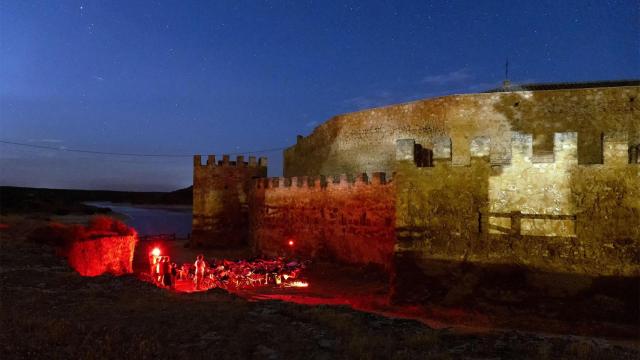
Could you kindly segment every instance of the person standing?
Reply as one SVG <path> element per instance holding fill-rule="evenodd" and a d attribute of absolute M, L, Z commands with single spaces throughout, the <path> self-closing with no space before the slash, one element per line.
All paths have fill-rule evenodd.
<path fill-rule="evenodd" d="M 196 290 L 200 290 L 205 273 L 206 269 L 206 264 L 204 260 L 204 256 L 201 254 L 197 256 L 197 260 L 194 264 L 195 268 L 195 272 Z"/>
<path fill-rule="evenodd" d="M 172 279 L 171 268 L 171 264 L 168 257 L 164 257 L 162 263 L 163 283 L 164 287 L 171 288 L 172 286 Z"/>
<path fill-rule="evenodd" d="M 161 285 L 163 284 L 164 275 L 163 258 L 165 257 L 160 256 L 157 260 L 156 265 L 156 269 L 155 274 L 156 284 Z"/>
<path fill-rule="evenodd" d="M 171 288 L 174 289 L 176 285 L 178 271 L 177 266 L 178 265 L 174 262 L 173 264 L 172 262 L 170 266 L 171 270 Z"/>

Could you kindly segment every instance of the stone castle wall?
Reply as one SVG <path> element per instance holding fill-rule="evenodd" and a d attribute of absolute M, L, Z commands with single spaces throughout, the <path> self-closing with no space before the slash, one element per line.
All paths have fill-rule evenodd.
<path fill-rule="evenodd" d="M 519 303 L 529 296 L 552 296 L 569 293 L 577 299 L 603 292 L 635 309 L 626 289 L 640 278 L 640 115 L 638 86 L 457 95 L 353 113 L 333 118 L 284 152 L 286 178 L 266 178 L 266 163 L 223 160 L 217 164 L 210 156 L 207 165 L 200 165 L 200 156 L 195 157 L 193 239 L 197 245 L 238 245 L 250 243 L 259 254 L 322 257 L 353 264 L 376 264 L 386 269 L 392 280 L 392 298 L 420 302 L 438 299 L 455 302 L 461 299 L 472 301 L 478 291 L 500 299 L 505 286 Z M 324 175 L 365 173 L 354 178 L 343 175 L 333 179 Z"/>
<path fill-rule="evenodd" d="M 267 158 L 260 158 L 257 162 L 255 157 L 249 157 L 249 161 L 245 162 L 243 156 L 238 156 L 236 161 L 230 161 L 229 156 L 224 155 L 222 160 L 217 162 L 214 155 L 209 155 L 205 166 L 201 162 L 201 156 L 197 154 L 194 158 L 193 199 L 192 244 L 196 246 L 212 247 L 227 246 L 241 246 L 247 244 L 249 235 L 249 221 L 248 198 L 252 179 L 267 176 Z"/>
<path fill-rule="evenodd" d="M 640 86 L 621 86 L 582 89 L 508 92 L 455 95 L 378 108 L 337 116 L 317 127 L 308 137 L 299 137 L 297 144 L 284 151 L 284 176 L 310 176 L 347 173 L 393 172 L 397 139 L 413 139 L 422 146 L 433 150 L 434 160 L 451 160 L 454 165 L 469 165 L 474 147 L 485 146 L 492 164 L 507 164 L 510 160 L 510 133 L 517 132 L 532 134 L 534 157 L 543 159 L 553 153 L 553 134 L 560 132 L 578 132 L 578 160 L 581 165 L 602 163 L 602 133 L 622 132 L 628 134 L 628 145 L 637 146 L 640 142 Z M 491 139 L 490 143 L 484 143 L 485 139 Z"/>
<path fill-rule="evenodd" d="M 311 257 L 322 255 L 350 263 L 374 263 L 393 270 L 395 261 L 427 262 L 434 260 L 497 265 L 504 264 L 523 266 L 534 270 L 597 276 L 639 276 L 640 269 L 640 165 L 630 163 L 626 135 L 615 134 L 604 136 L 603 164 L 579 165 L 577 149 L 580 138 L 577 133 L 555 133 L 553 151 L 545 157 L 534 157 L 533 152 L 533 135 L 512 132 L 509 143 L 510 163 L 501 165 L 491 164 L 488 146 L 492 139 L 487 138 L 470 146 L 471 159 L 469 166 L 454 166 L 452 162 L 441 160 L 432 167 L 417 167 L 414 161 L 415 139 L 398 140 L 393 180 L 385 180 L 379 172 L 368 182 L 365 174 L 351 182 L 344 175 L 338 179 L 315 177 L 256 179 L 251 197 L 251 241 L 259 251 L 274 255 L 292 253 Z M 295 247 L 288 247 L 288 240 L 294 240 Z"/>
<path fill-rule="evenodd" d="M 395 189 L 392 182 L 387 182 L 383 173 L 376 173 L 370 180 L 364 175 L 354 178 L 345 175 L 335 178 L 280 178 L 256 180 L 250 205 L 251 213 L 251 230 L 252 242 L 259 252 L 274 255 L 294 254 L 309 257 L 323 257 L 354 264 L 377 264 L 390 270 L 395 240 Z M 288 241 L 293 241 L 293 246 L 289 245 Z"/>
<path fill-rule="evenodd" d="M 501 264 L 517 265 L 540 271 L 579 274 L 591 276 L 640 276 L 640 165 L 630 164 L 626 137 L 604 136 L 604 164 L 578 165 L 577 147 L 579 136 L 575 133 L 560 133 L 554 135 L 554 152 L 543 161 L 533 156 L 532 135 L 512 134 L 510 165 L 494 166 L 486 157 L 473 157 L 469 166 L 454 166 L 442 162 L 433 167 L 418 168 L 409 160 L 398 161 L 394 180 L 397 190 L 396 221 L 397 238 L 396 255 L 400 261 L 413 261 L 418 268 L 432 260 L 478 263 L 494 265 Z"/>
<path fill-rule="evenodd" d="M 202 245 L 252 244 L 257 250 L 272 254 L 292 252 L 306 256 L 328 256 L 348 263 L 375 263 L 392 270 L 397 259 L 410 257 L 418 268 L 422 259 L 525 266 L 536 270 L 600 276 L 638 276 L 640 260 L 640 197 L 638 193 L 640 128 L 638 85 L 622 87 L 494 93 L 449 96 L 339 116 L 318 127 L 311 135 L 285 151 L 285 175 L 302 175 L 306 177 L 266 179 L 266 164 L 255 160 L 230 162 L 227 157 L 217 164 L 212 156 L 204 166 L 196 156 L 194 174 L 194 243 Z M 378 173 L 371 181 L 325 178 L 324 174 L 374 172 L 378 169 L 388 171 L 385 179 Z M 428 161 L 416 167 L 419 149 L 428 149 Z"/>

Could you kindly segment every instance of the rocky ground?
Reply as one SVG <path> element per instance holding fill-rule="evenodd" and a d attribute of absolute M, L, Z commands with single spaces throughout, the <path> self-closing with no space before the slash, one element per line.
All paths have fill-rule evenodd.
<path fill-rule="evenodd" d="M 188 294 L 173 293 L 155 287 L 132 276 L 115 277 L 105 276 L 90 278 L 78 276 L 50 247 L 26 241 L 29 229 L 41 220 L 1 219 L 4 228 L 0 230 L 0 350 L 4 359 L 31 358 L 166 358 L 301 359 L 372 358 L 389 359 L 455 358 L 494 359 L 525 358 L 548 359 L 632 359 L 640 357 L 640 352 L 632 346 L 589 337 L 549 336 L 517 331 L 492 331 L 465 333 L 452 329 L 433 329 L 417 321 L 390 318 L 357 311 L 341 306 L 309 306 L 276 301 L 252 301 L 218 290 Z"/>

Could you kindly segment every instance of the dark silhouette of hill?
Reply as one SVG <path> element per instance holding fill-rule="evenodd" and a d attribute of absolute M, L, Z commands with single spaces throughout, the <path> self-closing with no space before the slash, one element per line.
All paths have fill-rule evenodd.
<path fill-rule="evenodd" d="M 81 190 L 34 188 L 7 186 L 0 186 L 0 213 L 11 213 L 44 212 L 59 214 L 79 213 L 90 214 L 107 212 L 111 210 L 85 205 L 84 202 L 98 201 L 108 201 L 118 203 L 147 204 L 158 205 L 190 205 L 192 201 L 192 186 L 171 192 L 135 192 L 100 190 Z"/>

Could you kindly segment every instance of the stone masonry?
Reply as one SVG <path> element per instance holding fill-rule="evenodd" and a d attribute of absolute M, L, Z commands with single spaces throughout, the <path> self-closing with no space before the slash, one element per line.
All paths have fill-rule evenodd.
<path fill-rule="evenodd" d="M 256 157 L 250 157 L 246 163 L 243 156 L 238 156 L 236 161 L 230 161 L 229 155 L 223 155 L 223 159 L 217 162 L 214 155 L 209 155 L 204 166 L 201 162 L 201 156 L 197 155 L 194 157 L 193 202 L 192 245 L 202 247 L 212 247 L 241 246 L 247 243 L 249 226 L 248 197 L 252 179 L 267 176 L 267 158 L 261 158 L 256 161 Z"/>
<path fill-rule="evenodd" d="M 640 277 L 640 128 L 639 85 L 615 86 L 455 95 L 340 115 L 323 124 L 284 152 L 284 178 L 267 179 L 264 163 L 222 160 L 217 166 L 212 158 L 205 167 L 196 156 L 194 175 L 194 243 L 204 245 L 250 244 L 259 253 L 324 257 L 355 264 L 377 264 L 394 275 L 398 285 L 409 272 L 428 271 L 430 261 L 516 266 L 530 270 L 595 277 L 605 276 Z M 397 264 L 412 264 L 405 269 Z"/>
<path fill-rule="evenodd" d="M 450 161 L 456 166 L 469 164 L 474 150 L 484 149 L 492 164 L 509 164 L 511 133 L 515 132 L 532 135 L 534 161 L 543 160 L 552 153 L 555 133 L 574 132 L 578 134 L 578 163 L 583 164 L 602 164 L 602 135 L 621 132 L 627 135 L 625 150 L 640 145 L 640 86 L 635 85 L 532 91 L 511 91 L 488 93 L 453 95 L 365 110 L 336 116 L 320 125 L 307 137 L 298 136 L 297 143 L 284 151 L 284 177 L 384 172 L 394 172 L 396 157 L 396 141 L 402 139 L 413 139 L 424 148 L 432 149 L 434 162 Z"/>

